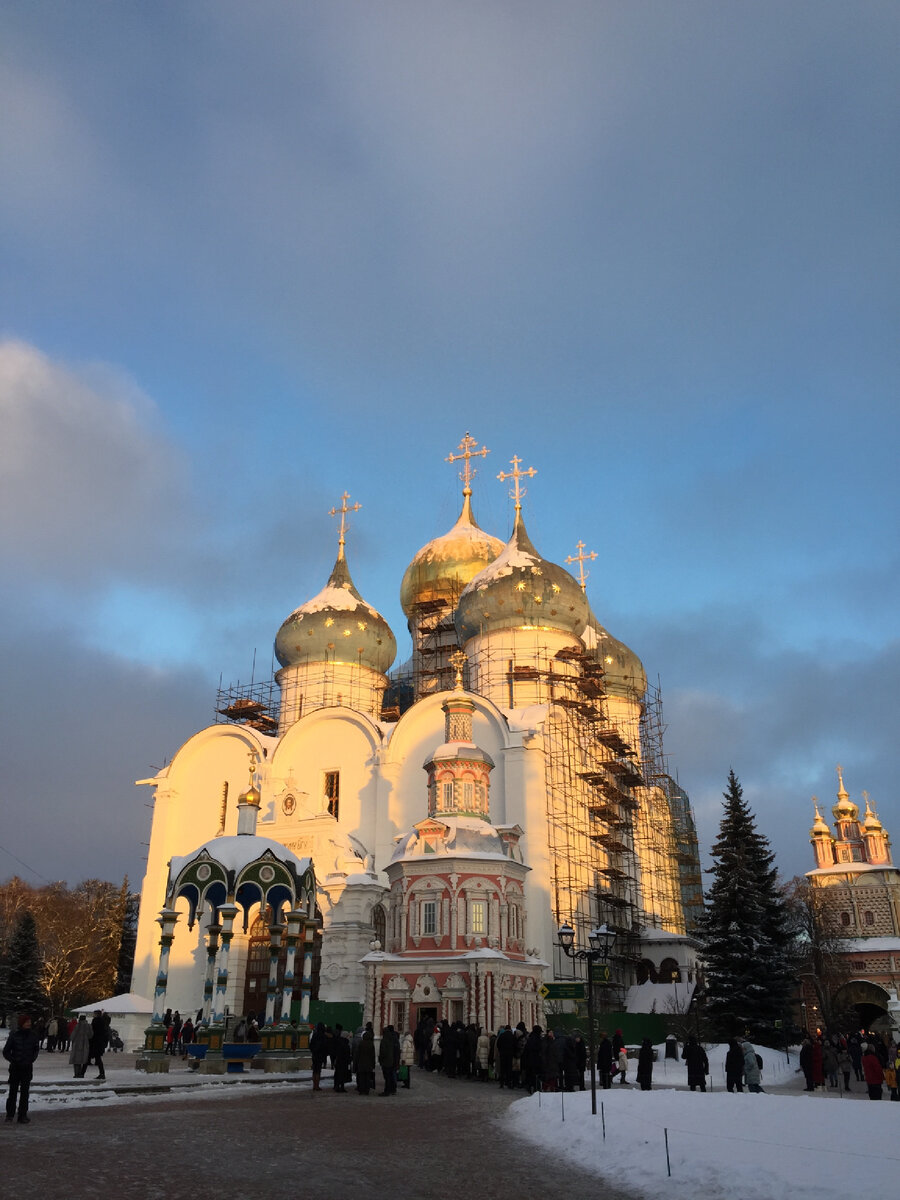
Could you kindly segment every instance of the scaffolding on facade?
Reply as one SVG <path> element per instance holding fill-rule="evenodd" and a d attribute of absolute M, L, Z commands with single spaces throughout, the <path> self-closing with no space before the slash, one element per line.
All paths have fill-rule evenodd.
<path fill-rule="evenodd" d="M 216 697 L 214 723 L 218 724 L 227 722 L 249 726 L 263 733 L 275 733 L 278 727 L 279 697 L 277 685 L 273 678 L 265 681 L 246 684 L 236 683 L 224 688 L 220 683 Z"/>

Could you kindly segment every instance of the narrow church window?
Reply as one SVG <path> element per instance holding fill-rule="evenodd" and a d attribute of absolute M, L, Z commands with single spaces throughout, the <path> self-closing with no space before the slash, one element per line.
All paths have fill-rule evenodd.
<path fill-rule="evenodd" d="M 482 900 L 470 901 L 470 932 L 473 934 L 480 934 L 482 935 L 486 933 L 486 903 Z"/>
<path fill-rule="evenodd" d="M 841 913 L 841 924 L 844 926 L 849 926 L 851 922 L 850 912 L 845 911 Z"/>
<path fill-rule="evenodd" d="M 337 820 L 339 815 L 340 784 L 338 771 L 330 771 L 325 773 L 324 782 L 324 793 L 327 804 L 327 812 Z"/>
<path fill-rule="evenodd" d="M 422 902 L 421 912 L 422 922 L 422 936 L 434 936 L 436 933 L 436 902 L 432 900 Z"/>
<path fill-rule="evenodd" d="M 874 915 L 872 911 L 865 911 L 864 916 L 864 921 L 867 926 L 874 925 Z"/>
<path fill-rule="evenodd" d="M 448 810 L 452 808 L 453 802 L 453 782 L 444 782 L 442 786 L 442 799 L 443 807 Z"/>
<path fill-rule="evenodd" d="M 380 904 L 376 904 L 373 910 L 372 917 L 372 922 L 374 930 L 374 936 L 381 944 L 382 948 L 385 948 L 386 936 L 386 917 L 384 907 Z"/>
<path fill-rule="evenodd" d="M 471 782 L 465 782 L 463 786 L 464 803 L 467 808 L 472 808 L 474 801 L 474 784 Z"/>

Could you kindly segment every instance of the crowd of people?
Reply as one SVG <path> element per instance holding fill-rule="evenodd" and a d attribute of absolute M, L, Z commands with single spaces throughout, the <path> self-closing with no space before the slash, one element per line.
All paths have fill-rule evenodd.
<path fill-rule="evenodd" d="M 900 1074 L 900 1043 L 886 1040 L 876 1033 L 854 1034 L 846 1036 L 838 1034 L 808 1036 L 803 1039 L 799 1058 L 800 1068 L 805 1078 L 805 1090 L 811 1092 L 818 1089 L 852 1091 L 851 1074 L 855 1083 L 865 1085 L 870 1100 L 882 1100 L 886 1086 L 891 1100 L 900 1101 L 898 1078 Z"/>

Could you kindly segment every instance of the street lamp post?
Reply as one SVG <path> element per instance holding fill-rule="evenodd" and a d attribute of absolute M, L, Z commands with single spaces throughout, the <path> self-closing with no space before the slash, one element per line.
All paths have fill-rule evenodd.
<path fill-rule="evenodd" d="M 596 1055 L 593 1013 L 593 968 L 597 961 L 607 962 L 617 934 L 605 925 L 592 929 L 589 935 L 590 949 L 578 950 L 574 948 L 575 931 L 567 921 L 559 929 L 558 934 L 559 944 L 566 956 L 576 960 L 586 961 L 588 965 L 587 986 L 588 1017 L 589 1023 L 589 1045 L 592 1109 L 592 1114 L 597 1115 L 596 1086 Z"/>

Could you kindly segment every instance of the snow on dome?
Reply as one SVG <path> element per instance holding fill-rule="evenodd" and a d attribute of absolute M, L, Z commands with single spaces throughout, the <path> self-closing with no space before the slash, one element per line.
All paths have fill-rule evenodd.
<path fill-rule="evenodd" d="M 362 598 L 353 583 L 342 549 L 325 587 L 315 596 L 300 606 L 284 621 L 276 636 L 275 653 L 282 667 L 311 662 L 340 662 L 364 665 L 384 675 L 390 667 L 396 654 L 396 641 L 388 624 L 382 616 Z"/>
<path fill-rule="evenodd" d="M 581 637 L 585 647 L 604 668 L 604 688 L 608 694 L 636 701 L 641 701 L 647 691 L 647 678 L 642 662 L 635 652 L 605 629 L 591 612 L 587 625 Z"/>
<path fill-rule="evenodd" d="M 497 558 L 472 579 L 460 597 L 456 619 L 457 632 L 462 644 L 478 634 L 497 630 L 526 627 L 554 629 L 578 635 L 583 631 L 589 615 L 587 601 L 577 581 L 562 567 L 542 558 L 531 542 L 519 513 L 511 538 Z"/>

